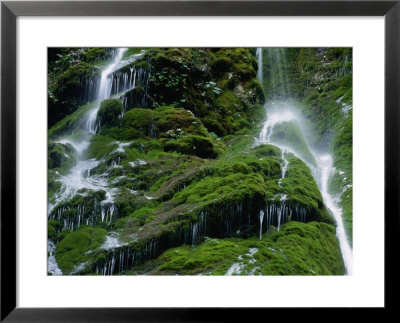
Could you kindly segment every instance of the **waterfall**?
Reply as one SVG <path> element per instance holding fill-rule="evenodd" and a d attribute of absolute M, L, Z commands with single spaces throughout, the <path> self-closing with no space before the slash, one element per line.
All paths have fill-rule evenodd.
<path fill-rule="evenodd" d="M 56 276 L 62 275 L 62 272 L 58 266 L 54 255 L 55 248 L 56 248 L 53 242 L 49 240 L 48 241 L 48 254 L 49 252 L 48 261 L 47 270 L 51 275 Z"/>
<path fill-rule="evenodd" d="M 269 86 L 270 88 L 269 92 L 275 97 L 281 97 L 288 98 L 290 95 L 290 89 L 288 80 L 287 75 L 285 71 L 285 66 L 287 66 L 287 63 L 285 51 L 283 48 L 266 48 L 267 52 L 269 64 L 269 76 L 270 82 Z"/>
<path fill-rule="evenodd" d="M 284 146 L 280 143 L 275 143 L 271 139 L 275 126 L 285 122 L 295 121 L 300 125 L 302 121 L 292 110 L 291 104 L 285 101 L 280 103 L 274 102 L 265 105 L 268 117 L 258 137 L 255 141 L 255 145 L 266 144 L 273 144 L 281 149 L 282 153 L 281 157 L 283 162 L 281 179 L 277 182 L 280 187 L 281 183 L 285 176 L 288 164 L 285 154 L 290 153 L 303 160 L 310 169 L 321 193 L 325 205 L 332 215 L 336 222 L 336 235 L 339 241 L 341 251 L 347 274 L 351 275 L 353 271 L 352 258 L 352 250 L 346 235 L 342 218 L 342 211 L 336 204 L 334 199 L 328 191 L 328 186 L 329 178 L 334 169 L 332 165 L 332 157 L 327 154 L 318 155 L 315 153 L 311 152 L 316 162 L 316 166 L 309 164 L 311 163 L 301 156 L 292 149 Z M 287 64 L 285 50 L 281 48 L 268 48 L 266 49 L 269 60 L 270 88 L 272 92 L 271 97 L 284 97 L 288 98 L 290 95 L 289 82 L 284 68 Z M 296 206 L 294 209 L 285 204 L 286 196 L 282 194 L 280 206 L 274 205 L 267 206 L 260 217 L 260 239 L 262 232 L 262 217 L 266 216 L 266 231 L 272 226 L 277 225 L 278 230 L 288 219 L 303 222 L 311 221 L 311 215 L 305 208 Z M 262 75 L 259 70 L 257 75 Z M 305 137 L 307 146 L 310 147 Z"/>
<path fill-rule="evenodd" d="M 99 165 L 99 161 L 92 159 L 84 159 L 83 154 L 90 144 L 90 139 L 97 130 L 96 120 L 101 101 L 108 98 L 111 94 L 112 80 L 110 76 L 121 60 L 126 48 L 118 48 L 115 56 L 112 62 L 103 69 L 100 80 L 99 87 L 97 91 L 97 100 L 98 104 L 85 115 L 82 117 L 86 120 L 84 130 L 85 134 L 79 138 L 81 140 L 72 140 L 65 138 L 61 138 L 56 142 L 63 143 L 69 143 L 76 149 L 78 156 L 78 161 L 71 169 L 69 174 L 60 177 L 62 187 L 60 192 L 56 199 L 57 203 L 68 199 L 75 195 L 79 189 L 105 190 L 110 197 L 113 192 L 108 189 L 107 178 L 104 176 L 98 175 L 90 176 L 90 171 Z"/>
<path fill-rule="evenodd" d="M 314 152 L 313 156 L 317 163 L 316 168 L 306 160 L 300 156 L 293 150 L 278 143 L 274 143 L 270 138 L 273 132 L 275 126 L 283 122 L 293 121 L 302 122 L 296 115 L 285 109 L 284 104 L 282 109 L 276 110 L 268 111 L 268 118 L 265 122 L 261 132 L 258 138 L 256 138 L 256 145 L 263 144 L 273 144 L 281 149 L 282 153 L 281 157 L 283 161 L 281 178 L 278 182 L 278 185 L 281 186 L 281 181 L 285 176 L 288 164 L 285 154 L 290 153 L 303 160 L 310 169 L 322 195 L 324 203 L 333 216 L 337 224 L 336 234 L 340 244 L 341 251 L 347 272 L 350 276 L 352 272 L 352 251 L 345 233 L 342 218 L 342 211 L 336 204 L 333 197 L 329 193 L 327 188 L 330 174 L 333 172 L 332 161 L 331 157 L 328 155 L 317 156 Z M 304 208 L 296 210 L 294 213 L 283 205 L 287 196 L 282 195 L 281 200 L 283 203 L 280 207 L 284 208 L 281 210 L 274 206 L 272 211 L 266 211 L 267 223 L 267 228 L 271 227 L 271 217 L 276 217 L 275 224 L 277 224 L 279 229 L 285 220 L 285 213 L 291 218 L 301 222 L 306 222 L 307 218 L 307 212 Z"/>
<path fill-rule="evenodd" d="M 147 74 L 143 72 L 137 72 L 134 67 L 129 68 L 130 77 L 123 73 L 113 76 L 116 70 L 121 68 L 121 61 L 126 48 L 119 48 L 114 51 L 114 56 L 111 62 L 101 71 L 101 76 L 91 80 L 87 80 L 88 90 L 87 97 L 94 97 L 96 105 L 81 117 L 82 128 L 83 132 L 77 138 L 71 139 L 67 137 L 60 138 L 54 142 L 61 144 L 69 144 L 73 146 L 76 152 L 77 160 L 75 164 L 66 175 L 59 174 L 58 180 L 61 184 L 61 188 L 55 195 L 55 205 L 49 204 L 48 211 L 48 218 L 58 220 L 61 225 L 60 230 L 68 229 L 72 231 L 79 229 L 81 225 L 95 226 L 99 225 L 109 227 L 118 217 L 118 210 L 114 203 L 114 199 L 117 189 L 108 187 L 108 173 L 98 174 L 91 173 L 101 162 L 94 159 L 86 159 L 84 153 L 90 145 L 90 139 L 98 131 L 97 114 L 102 100 L 110 98 L 114 91 L 127 91 L 133 88 L 137 79 L 137 73 Z M 53 242 L 49 240 L 48 247 L 49 252 L 48 263 L 48 270 L 53 276 L 62 274 L 58 266 L 54 255 L 56 247 Z M 72 208 L 63 203 L 78 194 L 85 196 L 85 203 Z M 85 191 L 105 191 L 105 198 L 99 200 L 99 197 L 94 197 L 89 201 Z M 116 142 L 118 152 L 123 154 L 126 144 Z M 143 54 L 139 54 L 129 61 L 130 64 Z M 112 264 L 109 271 L 115 271 Z M 83 188 L 85 193 L 79 193 Z"/>
<path fill-rule="evenodd" d="M 281 150 L 281 156 L 283 163 L 282 167 L 281 178 L 278 183 L 279 186 L 282 187 L 281 181 L 282 183 L 282 179 L 284 179 L 286 174 L 286 170 L 288 166 L 288 162 L 289 163 L 285 156 L 285 155 L 288 151 L 287 148 L 282 147 Z"/>
<path fill-rule="evenodd" d="M 332 159 L 330 155 L 322 155 L 317 158 L 318 165 L 321 171 L 321 187 L 320 187 L 324 202 L 327 207 L 331 212 L 335 220 L 337 225 L 336 232 L 340 245 L 340 247 L 348 276 L 353 273 L 352 257 L 352 250 L 348 241 L 345 231 L 341 215 L 342 213 L 341 209 L 335 204 L 333 197 L 329 194 L 328 190 L 328 186 L 329 176 L 333 173 Z"/>
<path fill-rule="evenodd" d="M 101 74 L 96 100 L 98 101 L 98 105 L 89 112 L 87 116 L 86 128 L 84 129 L 88 132 L 93 134 L 96 133 L 98 126 L 96 123 L 97 113 L 100 107 L 101 101 L 110 97 L 111 95 L 111 91 L 113 83 L 112 77 L 112 73 L 117 65 L 121 60 L 124 53 L 127 49 L 125 48 L 118 48 L 117 53 L 112 63 L 105 68 L 103 70 Z"/>
<path fill-rule="evenodd" d="M 257 58 L 258 60 L 258 64 L 257 77 L 261 84 L 262 84 L 263 80 L 263 70 L 262 66 L 263 66 L 262 48 L 257 48 L 256 53 Z"/>

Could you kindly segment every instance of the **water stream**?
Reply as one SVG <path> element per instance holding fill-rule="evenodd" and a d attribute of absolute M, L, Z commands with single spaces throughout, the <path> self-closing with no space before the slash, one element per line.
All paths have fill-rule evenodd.
<path fill-rule="evenodd" d="M 118 66 L 127 48 L 118 48 L 111 63 L 104 68 L 101 74 L 99 86 L 96 99 L 97 104 L 83 116 L 84 120 L 83 125 L 83 132 L 78 139 L 73 140 L 66 138 L 60 138 L 55 142 L 63 144 L 70 144 L 76 150 L 77 163 L 72 167 L 67 175 L 61 175 L 58 180 L 62 185 L 60 190 L 56 196 L 56 200 L 54 205 L 49 204 L 48 211 L 49 218 L 55 218 L 61 220 L 63 209 L 57 209 L 57 214 L 53 211 L 55 206 L 61 202 L 66 201 L 76 195 L 78 191 L 82 189 L 98 191 L 103 189 L 106 193 L 106 199 L 101 202 L 101 217 L 102 221 L 107 220 L 111 221 L 115 209 L 113 203 L 113 197 L 115 194 L 115 189 L 108 188 L 107 174 L 95 175 L 91 175 L 91 170 L 98 166 L 100 161 L 93 159 L 84 159 L 84 153 L 89 146 L 91 137 L 98 131 L 97 114 L 102 100 L 110 98 L 112 93 L 113 83 L 114 85 L 112 74 Z M 50 254 L 48 258 L 48 272 L 54 275 L 61 275 L 62 273 L 58 267 L 54 256 L 55 246 L 53 242 L 48 241 L 48 250 Z M 78 216 L 76 222 L 63 220 L 64 227 L 71 230 L 78 228 L 82 224 L 88 224 L 92 220 L 88 218 L 83 219 L 84 209 L 78 207 Z"/>
<path fill-rule="evenodd" d="M 310 169 L 319 188 L 325 204 L 332 215 L 336 222 L 336 235 L 340 244 L 340 248 L 346 269 L 346 274 L 351 275 L 353 271 L 353 261 L 352 250 L 345 232 L 342 217 L 342 211 L 336 203 L 334 197 L 328 192 L 328 184 L 330 176 L 334 170 L 331 154 L 327 153 L 318 154 L 311 151 L 316 162 L 316 166 L 311 164 L 308 160 L 296 152 L 296 147 L 286 147 L 280 143 L 274 142 L 271 138 L 275 126 L 285 122 L 296 122 L 300 125 L 302 121 L 298 115 L 292 111 L 291 104 L 283 102 L 279 104 L 275 102 L 267 102 L 265 106 L 267 110 L 267 118 L 259 136 L 256 140 L 256 145 L 263 144 L 273 144 L 282 150 L 282 176 L 278 183 L 280 185 L 285 175 L 288 162 L 285 157 L 285 153 L 292 153 L 305 162 Z M 286 75 L 282 72 L 281 64 L 285 59 L 282 55 L 283 50 L 273 49 L 268 50 L 271 65 L 270 68 L 271 74 L 278 73 L 278 75 L 270 75 L 274 81 L 277 77 L 280 81 L 280 86 L 287 86 L 288 83 Z M 264 213 L 260 214 L 260 240 L 262 236 L 261 232 Z M 281 210 L 278 210 L 278 231 L 280 226 Z M 280 89 L 280 93 L 289 93 L 288 87 L 285 89 Z M 262 55 L 262 51 L 257 49 L 257 54 Z M 286 197 L 282 197 L 280 201 L 284 201 Z M 284 209 L 284 202 L 280 207 Z M 310 148 L 306 140 L 306 136 L 303 137 Z M 259 64 L 259 69 L 263 66 Z M 301 217 L 306 215 L 301 213 Z M 261 57 L 258 57 L 259 62 Z"/>

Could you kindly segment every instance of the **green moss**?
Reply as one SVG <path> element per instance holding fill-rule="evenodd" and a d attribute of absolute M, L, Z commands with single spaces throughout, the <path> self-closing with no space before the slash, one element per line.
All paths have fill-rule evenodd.
<path fill-rule="evenodd" d="M 48 134 L 49 139 L 55 139 L 64 135 L 72 133 L 80 126 L 84 123 L 83 116 L 96 106 L 97 102 L 93 102 L 82 106 L 72 113 L 58 122 L 49 129 Z"/>
<path fill-rule="evenodd" d="M 88 256 L 87 252 L 95 249 L 101 246 L 101 244 L 105 241 L 106 231 L 102 229 L 89 227 L 83 227 L 78 230 L 67 235 L 58 243 L 55 255 L 58 265 L 64 274 L 70 274 L 79 265 L 90 260 L 90 253 Z"/>
<path fill-rule="evenodd" d="M 49 219 L 48 222 L 48 239 L 53 240 L 57 237 L 57 233 L 61 227 L 60 223 L 57 221 L 53 219 Z"/>
<path fill-rule="evenodd" d="M 96 135 L 91 138 L 90 146 L 89 144 L 89 146 L 85 154 L 86 154 L 86 158 L 90 159 L 93 158 L 100 159 L 111 153 L 116 147 L 115 140 L 112 138 L 100 135 Z"/>
<path fill-rule="evenodd" d="M 124 140 L 135 139 L 142 137 L 142 136 L 147 137 L 151 137 L 153 128 L 152 127 L 154 120 L 155 116 L 155 112 L 152 110 L 135 108 L 128 111 L 124 116 L 122 120 L 122 127 L 123 129 L 121 135 Z"/>
<path fill-rule="evenodd" d="M 108 99 L 103 101 L 102 102 L 97 114 L 97 118 L 96 122 L 97 122 L 102 126 L 115 126 L 119 124 L 119 116 L 122 114 L 123 110 L 123 105 L 120 99 Z"/>
<path fill-rule="evenodd" d="M 262 199 L 266 195 L 264 178 L 259 174 L 252 173 L 247 175 L 242 173 L 235 173 L 224 176 L 216 176 L 204 179 L 189 186 L 184 190 L 176 194 L 173 199 L 179 203 L 196 203 L 205 206 L 211 204 L 219 203 L 228 204 L 237 201 L 243 201 L 247 199 L 251 199 L 257 196 Z M 248 168 L 242 167 L 243 168 L 248 172 Z"/>
<path fill-rule="evenodd" d="M 171 140 L 166 143 L 164 148 L 166 152 L 173 151 L 184 154 L 195 155 L 202 158 L 217 158 L 217 153 L 214 148 L 212 140 L 208 138 L 192 135 L 188 135 L 190 136 L 185 136 L 176 140 Z"/>
<path fill-rule="evenodd" d="M 254 152 L 257 157 L 270 156 L 281 157 L 281 152 L 279 148 L 277 147 L 276 146 L 263 144 L 264 145 L 260 145 L 254 148 Z"/>
<path fill-rule="evenodd" d="M 148 48 L 144 48 L 134 47 L 132 48 L 128 48 L 124 53 L 122 59 L 126 59 L 130 57 L 131 56 L 136 55 L 147 49 Z"/>
<path fill-rule="evenodd" d="M 343 275 L 345 271 L 343 262 L 333 226 L 327 224 L 314 222 L 306 224 L 292 221 L 285 224 L 280 231 L 270 235 L 264 235 L 262 241 L 257 238 L 243 239 L 218 239 L 206 238 L 203 244 L 195 247 L 185 246 L 170 249 L 154 260 L 127 273 L 132 274 L 145 273 L 155 275 L 225 275 L 233 264 L 240 269 L 238 275 Z"/>
<path fill-rule="evenodd" d="M 48 147 L 48 169 L 56 170 L 65 175 L 74 164 L 75 164 L 76 160 L 75 149 L 69 144 L 64 144 L 52 142 L 49 142 Z"/>
<path fill-rule="evenodd" d="M 315 220 L 333 224 L 333 220 L 326 209 L 320 192 L 309 169 L 303 161 L 287 154 L 288 164 L 286 177 L 281 181 L 284 192 L 293 203 L 305 206 L 308 210 L 308 216 L 313 216 Z"/>

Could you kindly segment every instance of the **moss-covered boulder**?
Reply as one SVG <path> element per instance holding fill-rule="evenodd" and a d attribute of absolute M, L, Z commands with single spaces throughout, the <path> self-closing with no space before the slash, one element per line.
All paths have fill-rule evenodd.
<path fill-rule="evenodd" d="M 82 274 L 92 261 L 96 260 L 91 256 L 90 252 L 101 246 L 105 240 L 107 232 L 102 229 L 90 227 L 81 227 L 78 231 L 69 233 L 58 243 L 55 255 L 59 268 L 62 270 L 63 274 Z"/>
<path fill-rule="evenodd" d="M 62 144 L 64 143 L 49 142 L 48 147 L 48 169 L 58 169 L 61 173 L 66 173 L 71 166 L 73 166 L 76 161 L 76 155 L 75 157 L 76 152 L 72 145 L 68 143 Z"/>
<path fill-rule="evenodd" d="M 336 237 L 334 227 L 328 224 L 313 222 L 305 224 L 293 221 L 285 224 L 281 231 L 268 235 L 264 235 L 261 240 L 257 238 L 243 239 L 232 238 L 228 239 L 218 239 L 206 237 L 203 243 L 195 247 L 191 246 L 184 246 L 170 249 L 157 258 L 126 272 L 128 274 L 175 275 L 313 275 L 342 275 L 346 272 Z"/>
<path fill-rule="evenodd" d="M 122 114 L 123 110 L 123 105 L 120 99 L 107 99 L 101 102 L 101 104 L 97 114 L 97 121 L 100 126 L 115 126 L 119 124 L 119 118 Z"/>
<path fill-rule="evenodd" d="M 191 155 L 195 155 L 202 158 L 217 158 L 217 152 L 214 148 L 212 141 L 208 138 L 200 136 L 193 135 L 189 135 L 175 140 L 170 140 L 166 143 L 164 148 L 166 152 L 173 151 L 180 153 Z"/>

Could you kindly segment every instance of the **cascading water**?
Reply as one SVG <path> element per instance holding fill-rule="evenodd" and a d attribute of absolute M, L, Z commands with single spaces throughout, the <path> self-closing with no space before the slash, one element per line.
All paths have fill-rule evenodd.
<path fill-rule="evenodd" d="M 82 118 L 86 118 L 84 133 L 79 138 L 79 140 L 72 140 L 64 138 L 58 140 L 59 143 L 69 143 L 76 149 L 78 162 L 72 167 L 68 175 L 64 176 L 61 176 L 60 181 L 63 185 L 58 196 L 57 195 L 56 203 L 70 198 L 75 195 L 78 190 L 83 189 L 88 189 L 97 190 L 101 189 L 107 191 L 107 179 L 103 176 L 99 175 L 95 176 L 90 176 L 90 170 L 95 168 L 100 162 L 92 158 L 88 160 L 83 158 L 83 154 L 88 147 L 89 147 L 90 139 L 96 131 L 96 123 L 97 113 L 100 107 L 101 101 L 108 98 L 111 93 L 112 82 L 110 76 L 121 59 L 127 48 L 119 48 L 113 62 L 106 67 L 102 73 L 97 98 L 98 104 Z M 111 192 L 106 192 L 110 195 L 111 195 Z"/>
<path fill-rule="evenodd" d="M 332 173 L 333 169 L 332 164 L 332 159 L 330 155 L 322 155 L 317 158 L 317 162 L 320 170 L 321 170 L 321 185 L 320 189 L 324 202 L 327 207 L 331 212 L 335 220 L 337 225 L 336 232 L 340 245 L 341 250 L 348 276 L 353 273 L 352 254 L 352 250 L 348 241 L 345 231 L 342 218 L 342 211 L 336 204 L 331 196 L 328 191 L 328 185 L 329 177 Z"/>
<path fill-rule="evenodd" d="M 261 68 L 263 63 L 262 60 L 262 48 L 257 48 L 256 53 L 256 54 L 258 61 L 258 66 L 261 66 Z M 258 67 L 257 76 L 261 83 L 262 83 L 263 79 L 263 69 Z"/>
<path fill-rule="evenodd" d="M 70 145 L 75 149 L 77 160 L 76 164 L 71 168 L 68 174 L 64 176 L 60 175 L 58 180 L 62 185 L 60 191 L 56 196 L 54 205 L 49 204 L 48 211 L 48 217 L 59 220 L 65 229 L 76 230 L 81 224 L 92 225 L 97 221 L 111 222 L 115 211 L 113 200 L 115 189 L 109 188 L 107 180 L 107 174 L 91 174 L 91 170 L 98 166 L 100 161 L 93 159 L 84 159 L 84 153 L 89 146 L 90 138 L 96 133 L 98 125 L 96 125 L 97 115 L 102 100 L 111 98 L 113 83 L 117 90 L 122 88 L 119 84 L 115 85 L 115 80 L 112 76 L 122 58 L 126 48 L 120 48 L 116 50 L 114 60 L 102 71 L 98 89 L 95 107 L 89 111 L 82 117 L 84 120 L 78 124 L 84 124 L 82 131 L 78 139 L 60 138 L 55 142 Z M 76 216 L 70 218 L 62 214 L 69 211 L 69 207 L 54 207 L 71 198 L 78 193 L 81 189 L 97 191 L 101 190 L 106 192 L 105 198 L 99 204 L 95 199 L 93 209 L 93 214 L 86 214 L 84 206 L 78 206 L 75 211 Z M 48 260 L 48 271 L 53 275 L 62 275 L 61 271 L 58 267 L 54 256 L 55 246 L 53 242 L 49 240 L 48 248 L 50 253 Z M 126 79 L 122 89 L 126 91 L 135 86 L 136 73 L 132 72 L 132 79 Z M 123 152 L 124 144 L 116 143 L 117 147 L 115 152 Z"/>
<path fill-rule="evenodd" d="M 110 75 L 114 70 L 116 66 L 120 61 L 124 53 L 128 49 L 124 48 L 120 48 L 117 50 L 117 54 L 113 62 L 109 65 L 102 71 L 100 81 L 99 88 L 97 94 L 97 101 L 99 101 L 99 105 L 98 105 L 88 113 L 88 117 L 85 130 L 92 134 L 96 133 L 97 129 L 96 121 L 97 117 L 97 113 L 100 107 L 101 101 L 110 97 L 113 83 L 112 78 Z"/>
<path fill-rule="evenodd" d="M 284 122 L 288 122 L 295 121 L 300 124 L 302 120 L 294 113 L 290 112 L 290 105 L 285 106 L 285 103 L 278 105 L 274 102 L 265 104 L 268 117 L 259 136 L 256 140 L 255 144 L 273 144 L 282 150 L 282 158 L 283 162 L 282 169 L 282 176 L 278 183 L 280 185 L 285 175 L 288 162 L 284 155 L 289 152 L 292 153 L 304 161 L 310 169 L 321 192 L 324 203 L 333 216 L 337 224 L 336 231 L 336 235 L 339 241 L 341 251 L 347 274 L 351 275 L 353 271 L 352 258 L 352 250 L 348 241 L 343 224 L 342 217 L 342 211 L 337 205 L 328 190 L 328 184 L 329 178 L 333 171 L 332 160 L 331 156 L 327 154 L 318 155 L 313 152 L 313 156 L 316 161 L 316 167 L 300 156 L 294 150 L 272 141 L 271 136 L 274 130 L 274 127 Z M 286 196 L 281 196 L 281 207 L 269 206 L 270 212 L 264 210 L 260 211 L 260 240 L 262 237 L 262 224 L 265 212 L 267 228 L 271 225 L 271 221 L 275 221 L 279 228 L 282 223 L 282 213 L 288 215 L 290 219 L 305 222 L 307 214 L 306 210 L 299 208 L 293 211 L 287 208 L 285 205 Z M 286 86 L 286 89 L 278 89 L 277 91 L 281 93 L 289 93 L 287 86 L 288 82 L 286 76 L 282 71 L 281 64 L 281 57 L 285 55 L 283 49 L 267 49 L 270 59 L 271 85 L 275 89 L 277 77 L 280 82 L 280 86 Z M 256 51 L 262 55 L 262 51 Z M 275 62 L 278 66 L 273 66 Z M 263 66 L 259 64 L 259 69 Z"/>
<path fill-rule="evenodd" d="M 285 52 L 283 48 L 265 48 L 269 59 L 269 69 L 270 87 L 273 91 L 274 96 L 288 97 L 290 93 L 289 83 L 284 68 L 287 64 Z M 259 64 L 258 67 L 263 66 Z M 262 55 L 262 52 L 259 53 Z"/>

